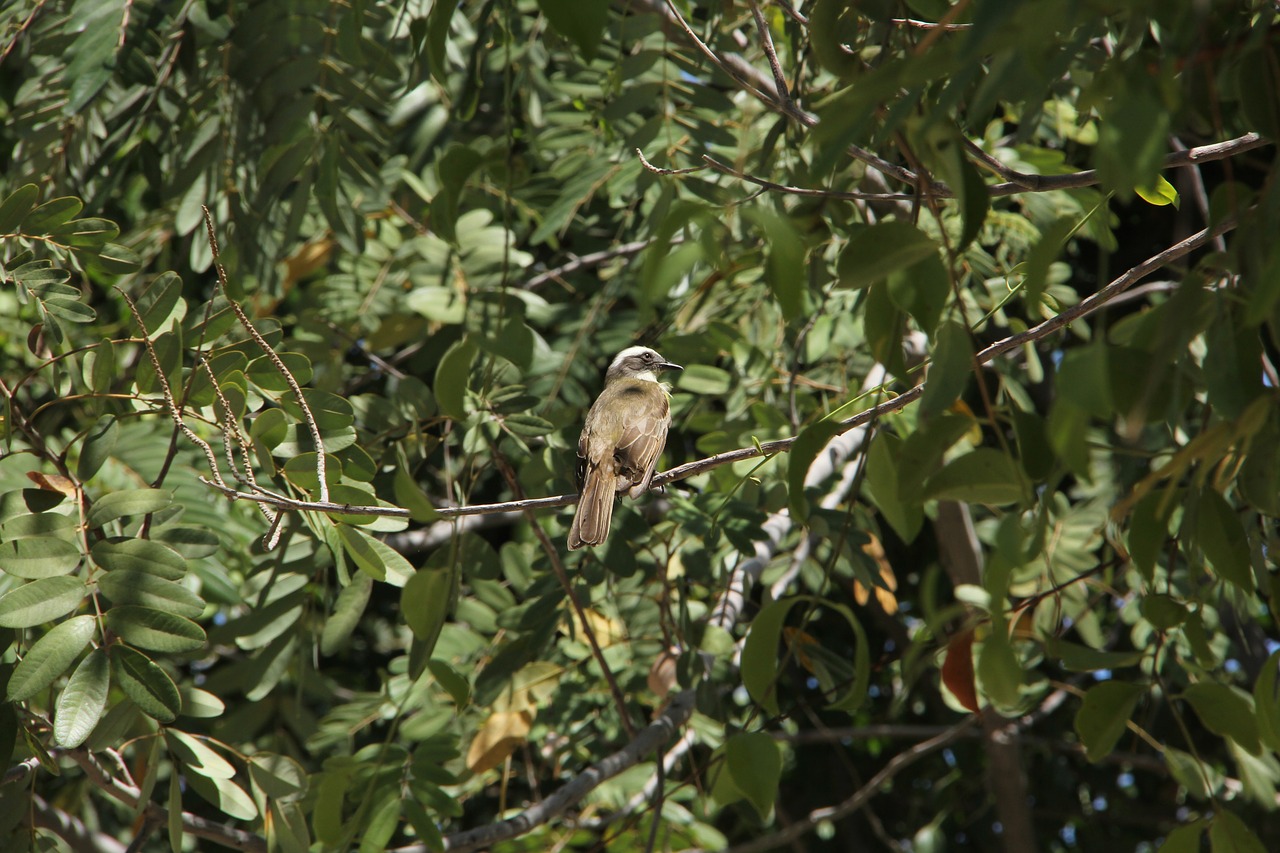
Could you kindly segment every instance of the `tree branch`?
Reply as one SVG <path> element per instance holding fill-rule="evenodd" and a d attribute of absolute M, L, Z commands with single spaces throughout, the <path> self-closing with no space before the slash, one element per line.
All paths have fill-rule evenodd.
<path fill-rule="evenodd" d="M 798 839 L 815 830 L 820 823 L 836 821 L 862 808 L 890 780 L 899 773 L 926 756 L 943 748 L 967 734 L 976 722 L 976 718 L 969 717 L 932 738 L 917 744 L 897 754 L 850 797 L 837 805 L 814 810 L 803 819 L 765 837 L 731 847 L 724 853 L 762 853 Z M 710 853 L 710 851 L 696 850 L 690 853 Z"/>
<path fill-rule="evenodd" d="M 983 365 L 1010 351 L 1047 337 L 1062 328 L 1093 313 L 1148 275 L 1204 246 L 1237 226 L 1237 219 L 1229 218 L 1176 243 L 1129 269 L 1098 291 L 1078 303 L 1024 332 L 1008 336 L 986 347 L 974 356 L 976 364 Z M 201 481 L 234 499 L 254 501 L 285 510 L 408 518 L 408 511 L 399 507 L 357 506 L 321 501 L 301 501 L 266 492 L 244 493 L 201 477 Z M 797 438 L 793 436 L 724 452 L 677 466 L 655 475 L 651 484 L 655 488 L 705 472 L 726 464 L 789 451 Z M 578 494 L 562 495 L 459 507 L 437 507 L 439 517 L 446 518 L 560 507 L 577 503 Z M 840 422 L 837 436 L 904 408 L 919 399 L 927 382 L 906 390 L 902 393 Z"/>
<path fill-rule="evenodd" d="M 445 850 L 457 853 L 484 848 L 522 835 L 560 815 L 601 784 L 639 762 L 641 758 L 669 740 L 691 717 L 694 705 L 694 690 L 685 690 L 675 695 L 665 710 L 622 749 L 603 759 L 581 773 L 553 794 L 514 817 L 494 824 L 445 836 Z M 427 853 L 426 845 L 412 845 L 395 849 L 395 853 Z"/>
<path fill-rule="evenodd" d="M 184 831 L 198 837 L 213 841 L 226 847 L 248 853 L 267 853 L 268 845 L 264 838 L 184 811 L 181 816 Z M 107 794 L 130 808 L 136 809 L 141 799 L 140 790 L 115 778 L 97 764 L 93 757 L 86 750 L 69 750 L 66 754 L 74 760 L 81 768 L 92 783 Z M 166 825 L 169 811 L 152 801 L 147 801 L 143 810 L 147 819 L 155 821 L 159 825 Z"/>

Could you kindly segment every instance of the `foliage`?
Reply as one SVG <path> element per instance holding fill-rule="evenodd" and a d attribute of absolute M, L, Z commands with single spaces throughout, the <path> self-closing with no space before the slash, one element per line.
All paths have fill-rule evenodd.
<path fill-rule="evenodd" d="M 0 9 L 0 386 L 5 398 L 0 483 L 0 745 L 3 849 L 442 849 L 761 849 L 801 837 L 805 848 L 1026 849 L 1276 849 L 1280 732 L 1276 631 L 1280 445 L 1275 359 L 1280 309 L 1280 191 L 1272 142 L 1280 130 L 1280 18 L 1271 2 L 1167 3 L 1152 0 L 697 2 L 554 0 L 452 3 L 19 0 Z M 619 505 L 608 545 L 572 555 L 565 548 L 577 431 L 611 354 L 642 341 L 679 364 L 665 492 Z"/>

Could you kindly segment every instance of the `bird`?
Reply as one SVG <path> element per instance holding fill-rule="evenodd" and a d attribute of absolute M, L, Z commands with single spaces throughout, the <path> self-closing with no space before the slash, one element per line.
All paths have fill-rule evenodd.
<path fill-rule="evenodd" d="M 649 489 L 659 457 L 665 445 L 670 423 L 670 386 L 658 380 L 664 370 L 683 370 L 680 365 L 667 361 L 652 348 L 632 345 L 618 353 L 607 370 L 604 388 L 588 412 L 578 444 L 581 493 L 568 538 L 569 550 L 602 544 L 608 535 L 616 494 L 624 492 L 634 499 Z"/>

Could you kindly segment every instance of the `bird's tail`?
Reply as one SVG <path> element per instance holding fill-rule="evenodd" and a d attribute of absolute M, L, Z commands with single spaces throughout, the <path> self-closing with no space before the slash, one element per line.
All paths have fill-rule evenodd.
<path fill-rule="evenodd" d="M 615 498 L 616 486 L 616 475 L 604 465 L 588 462 L 580 498 L 568 538 L 568 546 L 571 551 L 586 546 L 594 546 L 603 543 L 609 531 Z"/>

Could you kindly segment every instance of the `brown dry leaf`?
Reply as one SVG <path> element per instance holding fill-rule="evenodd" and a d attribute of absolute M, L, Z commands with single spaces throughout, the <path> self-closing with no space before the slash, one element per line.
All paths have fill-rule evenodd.
<path fill-rule="evenodd" d="M 941 668 L 941 674 L 943 683 L 963 707 L 972 712 L 977 713 L 979 709 L 976 692 L 974 664 L 972 650 L 974 639 L 974 632 L 970 629 L 952 637 L 948 645 L 944 661 Z"/>
<path fill-rule="evenodd" d="M 494 713 L 479 730 L 469 746 L 465 765 L 475 774 L 480 774 L 498 766 L 526 740 L 531 729 L 534 716 L 530 709 L 513 712 L 506 711 Z"/>
<path fill-rule="evenodd" d="M 291 286 L 327 264 L 334 247 L 334 241 L 326 237 L 319 240 L 304 244 L 292 255 L 285 259 L 286 272 L 284 283 L 286 287 Z"/>
<path fill-rule="evenodd" d="M 77 494 L 75 483 L 71 480 L 63 476 L 54 474 L 45 474 L 31 470 L 26 476 L 42 490 L 57 492 L 73 497 Z"/>

